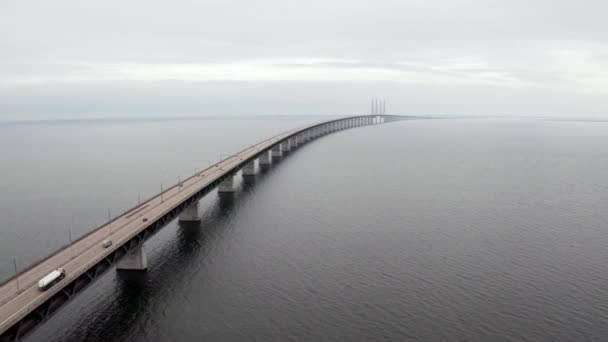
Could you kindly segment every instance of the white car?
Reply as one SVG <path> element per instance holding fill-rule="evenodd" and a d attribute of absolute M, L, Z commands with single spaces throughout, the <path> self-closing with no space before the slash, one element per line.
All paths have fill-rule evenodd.
<path fill-rule="evenodd" d="M 112 241 L 107 239 L 108 240 L 103 240 L 102 242 L 102 246 L 103 248 L 107 248 L 111 246 L 112 245 Z"/>

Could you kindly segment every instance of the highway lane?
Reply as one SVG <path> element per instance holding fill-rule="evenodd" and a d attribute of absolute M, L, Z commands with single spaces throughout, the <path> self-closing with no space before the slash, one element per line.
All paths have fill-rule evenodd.
<path fill-rule="evenodd" d="M 163 192 L 162 199 L 160 194 L 126 212 L 109 223 L 98 228 L 87 236 L 55 254 L 28 270 L 19 276 L 19 283 L 20 291 L 17 291 L 17 284 L 15 278 L 0 286 L 0 333 L 22 318 L 61 289 L 61 283 L 67 284 L 105 257 L 117 248 L 168 212 L 226 173 L 231 172 L 243 161 L 272 146 L 295 132 L 305 130 L 307 127 L 286 132 L 252 146 L 219 162 L 187 179 Z M 53 270 L 62 266 L 66 271 L 66 278 L 45 292 L 38 291 L 37 281 Z M 103 248 L 100 243 L 105 239 L 110 239 L 115 243 L 109 248 Z M 146 222 L 141 221 L 143 217 L 148 218 Z"/>

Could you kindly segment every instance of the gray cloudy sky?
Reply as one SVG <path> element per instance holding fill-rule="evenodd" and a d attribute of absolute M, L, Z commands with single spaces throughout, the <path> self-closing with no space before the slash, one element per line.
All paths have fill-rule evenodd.
<path fill-rule="evenodd" d="M 367 112 L 372 97 L 385 97 L 390 113 L 449 115 L 540 115 L 585 117 L 608 117 L 608 26 L 606 1 L 524 0 L 421 0 L 363 1 L 359 0 L 255 1 L 247 0 L 195 1 L 59 0 L 51 1 L 3 0 L 0 4 L 0 120 L 89 117 L 287 114 L 354 114 Z"/>

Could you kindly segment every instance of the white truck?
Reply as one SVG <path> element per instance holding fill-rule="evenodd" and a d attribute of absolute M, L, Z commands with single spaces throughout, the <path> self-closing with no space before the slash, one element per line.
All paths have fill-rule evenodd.
<path fill-rule="evenodd" d="M 64 269 L 63 268 L 59 268 L 55 270 L 54 270 L 38 281 L 38 288 L 41 292 L 46 290 L 64 278 L 66 273 Z"/>

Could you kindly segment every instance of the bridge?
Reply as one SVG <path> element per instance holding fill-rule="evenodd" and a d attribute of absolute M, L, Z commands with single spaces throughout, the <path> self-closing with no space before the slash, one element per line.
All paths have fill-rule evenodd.
<path fill-rule="evenodd" d="M 17 274 L 0 285 L 0 342 L 20 340 L 38 326 L 45 322 L 62 307 L 115 265 L 118 270 L 146 270 L 147 262 L 143 247 L 145 241 L 177 217 L 181 221 L 200 221 L 198 201 L 217 187 L 219 193 L 234 193 L 234 179 L 240 170 L 243 177 L 255 176 L 257 162 L 262 167 L 271 165 L 273 159 L 321 136 L 346 129 L 412 118 L 403 116 L 387 115 L 364 115 L 336 119 L 310 125 L 285 132 L 258 143 L 230 156 L 182 181 L 141 203 Z M 65 269 L 66 277 L 45 291 L 38 290 L 37 282 L 57 267 Z M 102 245 L 103 240 L 112 240 L 112 245 L 106 248 Z"/>

